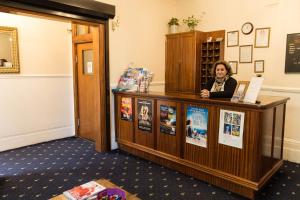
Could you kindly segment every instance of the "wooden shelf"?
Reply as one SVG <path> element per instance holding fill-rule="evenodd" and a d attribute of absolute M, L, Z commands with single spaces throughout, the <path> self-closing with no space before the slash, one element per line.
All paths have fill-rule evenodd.
<path fill-rule="evenodd" d="M 210 42 L 204 42 L 201 44 L 202 50 L 201 48 L 202 58 L 200 67 L 201 77 L 200 75 L 201 79 L 200 89 L 204 89 L 203 88 L 208 80 L 213 77 L 209 74 L 213 64 L 217 61 L 224 58 L 224 45 L 223 41 L 212 41 Z M 220 32 L 211 32 L 211 36 L 207 36 L 209 37 L 213 36 L 213 38 L 221 37 L 224 38 L 224 33 Z M 217 36 L 215 35 L 218 34 Z"/>

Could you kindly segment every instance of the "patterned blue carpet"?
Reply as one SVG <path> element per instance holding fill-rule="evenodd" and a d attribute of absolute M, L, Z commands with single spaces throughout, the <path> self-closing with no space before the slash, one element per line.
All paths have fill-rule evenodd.
<path fill-rule="evenodd" d="M 4 200 L 27 199 L 25 200 L 38 199 L 45 200 L 62 193 L 64 191 L 88 181 L 103 178 L 111 180 L 114 183 L 135 194 L 142 199 L 157 200 L 167 199 L 178 200 L 182 199 L 213 200 L 242 200 L 244 198 L 204 182 L 163 167 L 119 150 L 115 150 L 107 153 L 97 153 L 94 149 L 94 144 L 88 141 L 77 138 L 68 138 L 16 149 L 0 153 L 0 199 Z M 299 164 L 289 162 L 285 162 L 283 167 L 261 192 L 257 195 L 257 199 L 262 200 L 293 200 L 300 199 L 300 169 Z"/>

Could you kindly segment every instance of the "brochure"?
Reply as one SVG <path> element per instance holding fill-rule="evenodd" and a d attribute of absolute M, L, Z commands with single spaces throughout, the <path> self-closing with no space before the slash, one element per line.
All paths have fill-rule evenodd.
<path fill-rule="evenodd" d="M 85 200 L 97 194 L 106 188 L 94 181 L 89 181 L 91 182 L 88 182 L 79 186 L 73 188 L 62 193 L 68 200 Z"/>

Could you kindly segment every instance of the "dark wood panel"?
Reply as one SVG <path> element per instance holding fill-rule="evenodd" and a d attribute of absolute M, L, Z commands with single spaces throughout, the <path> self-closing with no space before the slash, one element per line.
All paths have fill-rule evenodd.
<path fill-rule="evenodd" d="M 211 123 L 216 123 L 211 120 L 210 121 L 211 111 L 210 107 L 204 106 L 206 105 L 196 104 L 185 104 L 184 107 L 184 111 L 183 116 L 184 122 L 188 121 L 187 120 L 187 107 L 190 106 L 194 106 L 203 109 L 207 109 L 208 111 L 208 124 L 207 130 L 208 128 L 207 135 L 207 147 L 199 146 L 192 144 L 186 142 L 186 138 L 187 132 L 186 134 L 187 129 L 187 125 L 188 124 L 184 123 L 183 129 L 185 134 L 184 133 L 183 143 L 185 148 L 184 149 L 184 159 L 191 161 L 195 163 L 207 166 L 211 166 L 211 162 L 210 153 L 209 149 L 215 149 L 211 146 L 215 144 L 211 143 L 211 141 L 215 141 L 212 139 L 214 138 L 213 134 L 214 128 L 213 129 Z"/>
<path fill-rule="evenodd" d="M 272 108 L 268 108 L 270 109 L 266 109 L 261 115 L 262 115 L 262 132 L 261 139 L 262 141 L 260 145 L 261 151 L 261 169 L 260 176 L 261 176 L 267 172 L 271 167 L 273 165 L 272 158 L 272 141 L 273 125 L 273 121 L 274 109 Z"/>
<path fill-rule="evenodd" d="M 125 140 L 130 142 L 134 142 L 134 121 L 133 121 L 135 117 L 134 114 L 134 100 L 132 97 L 132 109 L 133 119 L 132 121 L 122 120 L 121 117 L 121 101 L 123 97 L 129 98 L 131 97 L 125 96 L 118 96 L 117 99 L 117 108 L 116 112 L 117 118 L 116 122 L 118 133 L 117 139 L 120 140 Z"/>
<path fill-rule="evenodd" d="M 191 92 L 189 93 L 195 92 L 195 90 L 196 84 L 195 86 L 196 72 L 196 36 L 195 32 L 190 32 L 192 33 L 184 34 L 182 36 L 181 45 L 182 57 L 180 63 L 179 76 L 178 81 L 179 79 L 179 91 L 184 92 Z"/>
<path fill-rule="evenodd" d="M 139 148 L 139 147 L 133 144 L 125 143 L 121 143 L 119 147 L 123 150 L 138 156 L 154 162 L 175 170 L 194 177 L 211 183 L 215 185 L 236 193 L 248 198 L 253 199 L 256 191 L 258 190 L 258 184 L 235 176 L 231 176 L 227 174 L 220 171 L 208 168 L 202 167 L 199 165 L 195 165 L 191 162 L 187 162 L 186 160 L 175 157 L 162 154 L 154 152 L 150 149 L 143 149 L 143 147 Z"/>
<path fill-rule="evenodd" d="M 259 141 L 259 124 L 260 126 L 259 119 L 259 113 L 256 112 L 239 110 L 232 108 L 224 107 L 219 108 L 231 111 L 242 112 L 245 114 L 244 128 L 243 137 L 243 147 L 242 149 L 222 144 L 217 144 L 217 169 L 227 172 L 231 174 L 251 180 L 255 181 L 258 177 L 256 169 L 257 169 L 257 157 L 259 149 L 258 143 Z M 218 131 L 220 127 L 217 126 Z"/>
<path fill-rule="evenodd" d="M 168 35 L 166 39 L 165 44 L 166 48 L 165 53 L 166 57 L 165 58 L 165 67 L 165 90 L 167 91 L 174 92 L 178 91 L 178 80 L 180 64 L 181 57 L 180 40 L 180 36 L 178 35 Z"/>
<path fill-rule="evenodd" d="M 156 115 L 156 111 L 154 101 L 153 99 L 140 98 L 136 98 L 135 101 L 135 117 L 134 121 L 135 127 L 135 136 L 134 134 L 135 142 L 138 144 L 146 146 L 152 148 L 154 148 L 154 143 L 155 123 L 154 125 L 155 120 L 154 119 Z M 152 107 L 151 111 L 152 115 L 152 128 L 151 132 L 147 131 L 140 130 L 138 127 L 138 114 L 139 116 L 138 106 L 137 104 L 138 100 L 148 100 L 152 102 Z"/>
<path fill-rule="evenodd" d="M 157 104 L 157 150 L 160 151 L 179 157 L 180 157 L 181 151 L 181 147 L 182 143 L 181 138 L 181 133 L 182 135 L 181 128 L 182 124 L 181 123 L 181 114 L 182 116 L 181 108 L 180 104 L 175 102 L 167 101 L 159 101 L 158 99 Z M 175 108 L 176 108 L 176 130 L 175 135 L 165 134 L 167 133 L 162 133 L 160 130 L 160 125 L 161 121 L 160 118 L 160 114 L 161 110 L 160 109 L 161 106 L 171 106 Z"/>
<path fill-rule="evenodd" d="M 284 105 L 280 105 L 276 107 L 276 115 L 275 122 L 274 139 L 273 154 L 273 158 L 279 160 L 277 159 L 282 159 L 281 149 L 283 148 L 282 145 L 283 135 L 283 131 L 284 113 Z"/>

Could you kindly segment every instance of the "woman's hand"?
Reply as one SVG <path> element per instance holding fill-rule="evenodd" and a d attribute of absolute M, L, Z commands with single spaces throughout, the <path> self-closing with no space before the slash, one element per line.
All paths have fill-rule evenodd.
<path fill-rule="evenodd" d="M 203 89 L 202 91 L 201 89 L 201 97 L 204 98 L 209 98 L 210 94 L 210 93 L 207 89 Z"/>

